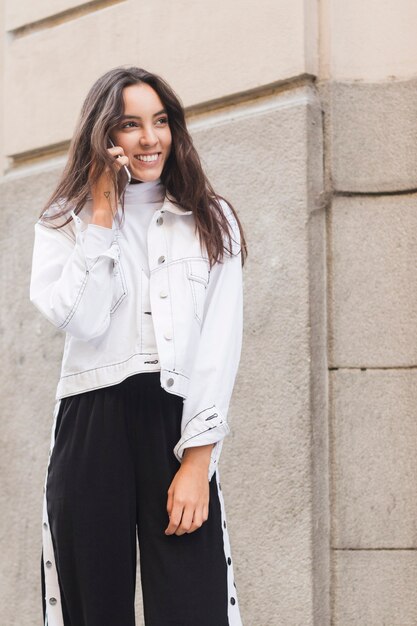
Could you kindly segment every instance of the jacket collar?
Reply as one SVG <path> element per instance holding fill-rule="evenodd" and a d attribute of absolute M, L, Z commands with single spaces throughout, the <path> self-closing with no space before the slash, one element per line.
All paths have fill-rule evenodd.
<path fill-rule="evenodd" d="M 163 206 L 161 207 L 161 211 L 168 211 L 175 214 L 180 215 L 190 215 L 194 212 L 192 211 L 188 211 L 181 208 L 174 204 L 174 199 L 167 196 L 166 196 L 164 200 Z"/>

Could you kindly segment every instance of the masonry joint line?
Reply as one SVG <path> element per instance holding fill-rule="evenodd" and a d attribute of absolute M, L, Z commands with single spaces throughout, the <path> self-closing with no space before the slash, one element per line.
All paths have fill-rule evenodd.
<path fill-rule="evenodd" d="M 74 20 L 99 10 L 104 9 L 116 4 L 127 1 L 125 0 L 91 0 L 81 5 L 74 7 L 68 9 L 26 24 L 17 28 L 9 30 L 8 34 L 12 39 L 16 39 L 36 33 L 40 31 L 60 25 Z"/>
<path fill-rule="evenodd" d="M 336 197 L 380 197 L 389 196 L 408 195 L 417 193 L 417 187 L 412 187 L 410 188 L 397 190 L 367 191 L 341 191 L 333 190 L 333 195 Z"/>
<path fill-rule="evenodd" d="M 328 367 L 328 371 L 348 370 L 359 371 L 366 371 L 371 370 L 369 371 L 398 370 L 410 370 L 417 369 L 417 364 L 414 365 L 402 365 L 380 366 L 332 366 Z"/>
<path fill-rule="evenodd" d="M 349 547 L 344 548 L 340 547 L 333 547 L 332 545 L 331 550 L 337 552 L 355 552 L 364 551 L 368 552 L 379 551 L 416 551 L 417 549 L 415 546 L 405 547 L 359 547 L 355 548 Z"/>

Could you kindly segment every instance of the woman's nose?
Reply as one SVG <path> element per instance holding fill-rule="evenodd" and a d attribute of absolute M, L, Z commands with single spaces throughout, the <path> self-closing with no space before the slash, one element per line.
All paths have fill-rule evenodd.
<path fill-rule="evenodd" d="M 140 140 L 141 145 L 146 146 L 152 146 L 156 144 L 158 140 L 158 138 L 153 128 L 151 127 L 145 127 L 142 132 Z"/>

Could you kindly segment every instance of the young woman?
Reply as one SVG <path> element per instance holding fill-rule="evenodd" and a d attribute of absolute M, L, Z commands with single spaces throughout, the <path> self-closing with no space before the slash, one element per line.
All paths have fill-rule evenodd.
<path fill-rule="evenodd" d="M 136 533 L 138 533 L 145 626 L 237 626 L 241 624 L 218 467 L 223 440 L 228 433 L 227 412 L 240 357 L 242 329 L 242 265 L 247 249 L 239 220 L 233 208 L 216 195 L 205 176 L 185 123 L 183 108 L 174 92 L 160 77 L 135 67 L 107 71 L 92 87 L 84 103 L 62 177 L 36 224 L 30 294 L 31 301 L 57 327 L 67 333 L 57 393 L 49 461 L 44 492 L 42 578 L 46 626 L 133 626 L 136 564 Z"/>

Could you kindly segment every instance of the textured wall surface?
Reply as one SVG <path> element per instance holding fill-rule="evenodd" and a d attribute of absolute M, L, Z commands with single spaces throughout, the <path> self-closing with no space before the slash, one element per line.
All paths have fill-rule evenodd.
<path fill-rule="evenodd" d="M 417 243 L 416 218 L 417 194 L 400 194 L 402 195 L 338 197 L 334 200 L 331 213 L 332 239 L 331 243 L 332 265 L 331 297 L 330 304 L 332 312 L 329 350 L 331 365 L 337 367 L 407 367 L 417 363 L 417 343 L 413 340 L 417 323 Z"/>
<path fill-rule="evenodd" d="M 329 6 L 329 13 L 328 31 L 332 41 L 331 54 L 331 73 L 333 78 L 339 80 L 363 80 L 369 82 L 375 82 L 388 79 L 409 78 L 415 76 L 417 65 L 417 47 L 415 41 L 415 25 L 417 18 L 417 4 L 412 0 L 398 0 L 394 3 L 390 0 L 369 0 L 365 3 L 361 0 L 325 0 L 324 4 Z"/>
<path fill-rule="evenodd" d="M 0 463 L 2 479 L 0 533 L 2 548 L 2 561 L 0 591 L 0 623 L 6 626 L 29 626 L 41 623 L 40 582 L 41 531 L 40 526 L 44 479 L 50 435 L 52 412 L 61 351 L 63 346 L 62 335 L 35 313 L 28 299 L 28 291 L 33 235 L 33 224 L 41 204 L 45 199 L 56 175 L 43 174 L 26 177 L 0 185 L 1 281 L 0 342 L 3 366 L 0 381 L 0 396 L 2 400 L 1 423 L 1 446 Z"/>
<path fill-rule="evenodd" d="M 343 369 L 332 372 L 331 380 L 334 400 L 332 412 L 333 432 L 334 488 L 334 515 L 332 521 L 332 543 L 339 548 L 348 548 L 383 550 L 389 547 L 393 550 L 415 549 L 417 545 L 417 515 L 415 478 L 417 474 L 417 456 L 414 452 L 417 435 L 417 421 L 415 417 L 417 402 L 417 375 L 415 369 L 392 369 L 379 370 L 367 369 L 360 371 Z"/>
<path fill-rule="evenodd" d="M 241 2 L 238 11 L 234 2 L 212 0 L 209 11 L 203 0 L 154 0 L 150 3 L 133 0 L 82 3 L 60 1 L 62 5 L 74 6 L 73 10 L 57 14 L 56 2 L 45 0 L 39 8 L 34 2 L 25 22 L 27 4 L 22 2 L 15 6 L 14 0 L 7 0 L 6 27 L 9 32 L 6 41 L 4 86 L 8 96 L 5 102 L 5 152 L 12 156 L 67 140 L 72 132 L 81 102 L 94 80 L 110 68 L 122 64 L 140 65 L 164 76 L 178 92 L 187 106 L 218 98 L 316 70 L 315 12 L 306 11 L 303 0 L 281 2 L 262 0 L 261 7 L 247 0 Z M 32 23 L 36 16 L 45 18 L 49 12 L 49 19 Z M 62 80 L 69 86 L 62 90 Z M 18 118 L 19 124 L 11 123 Z"/>
<path fill-rule="evenodd" d="M 335 191 L 340 192 L 380 193 L 415 189 L 417 185 L 417 110 L 416 101 L 417 79 L 391 82 L 371 83 L 345 82 L 332 82 L 328 86 L 331 96 L 329 100 L 329 131 L 331 135 L 331 151 L 332 183 Z"/>
<path fill-rule="evenodd" d="M 415 446 L 417 434 L 415 376 L 417 357 L 415 333 L 417 318 L 417 241 L 415 221 L 417 195 L 415 79 L 374 83 L 342 82 L 333 81 L 319 87 L 325 119 L 326 182 L 332 193 L 328 216 L 328 354 L 331 371 L 329 390 L 329 426 L 331 517 L 331 599 L 333 624 L 411 626 L 417 622 L 416 588 L 417 510 L 416 485 L 417 468 Z"/>
<path fill-rule="evenodd" d="M 348 626 L 375 626 L 414 626 L 417 622 L 417 598 L 416 593 L 417 567 L 417 552 L 409 550 L 378 550 L 371 551 L 339 551 L 334 566 L 334 588 L 333 595 L 335 623 Z"/>

